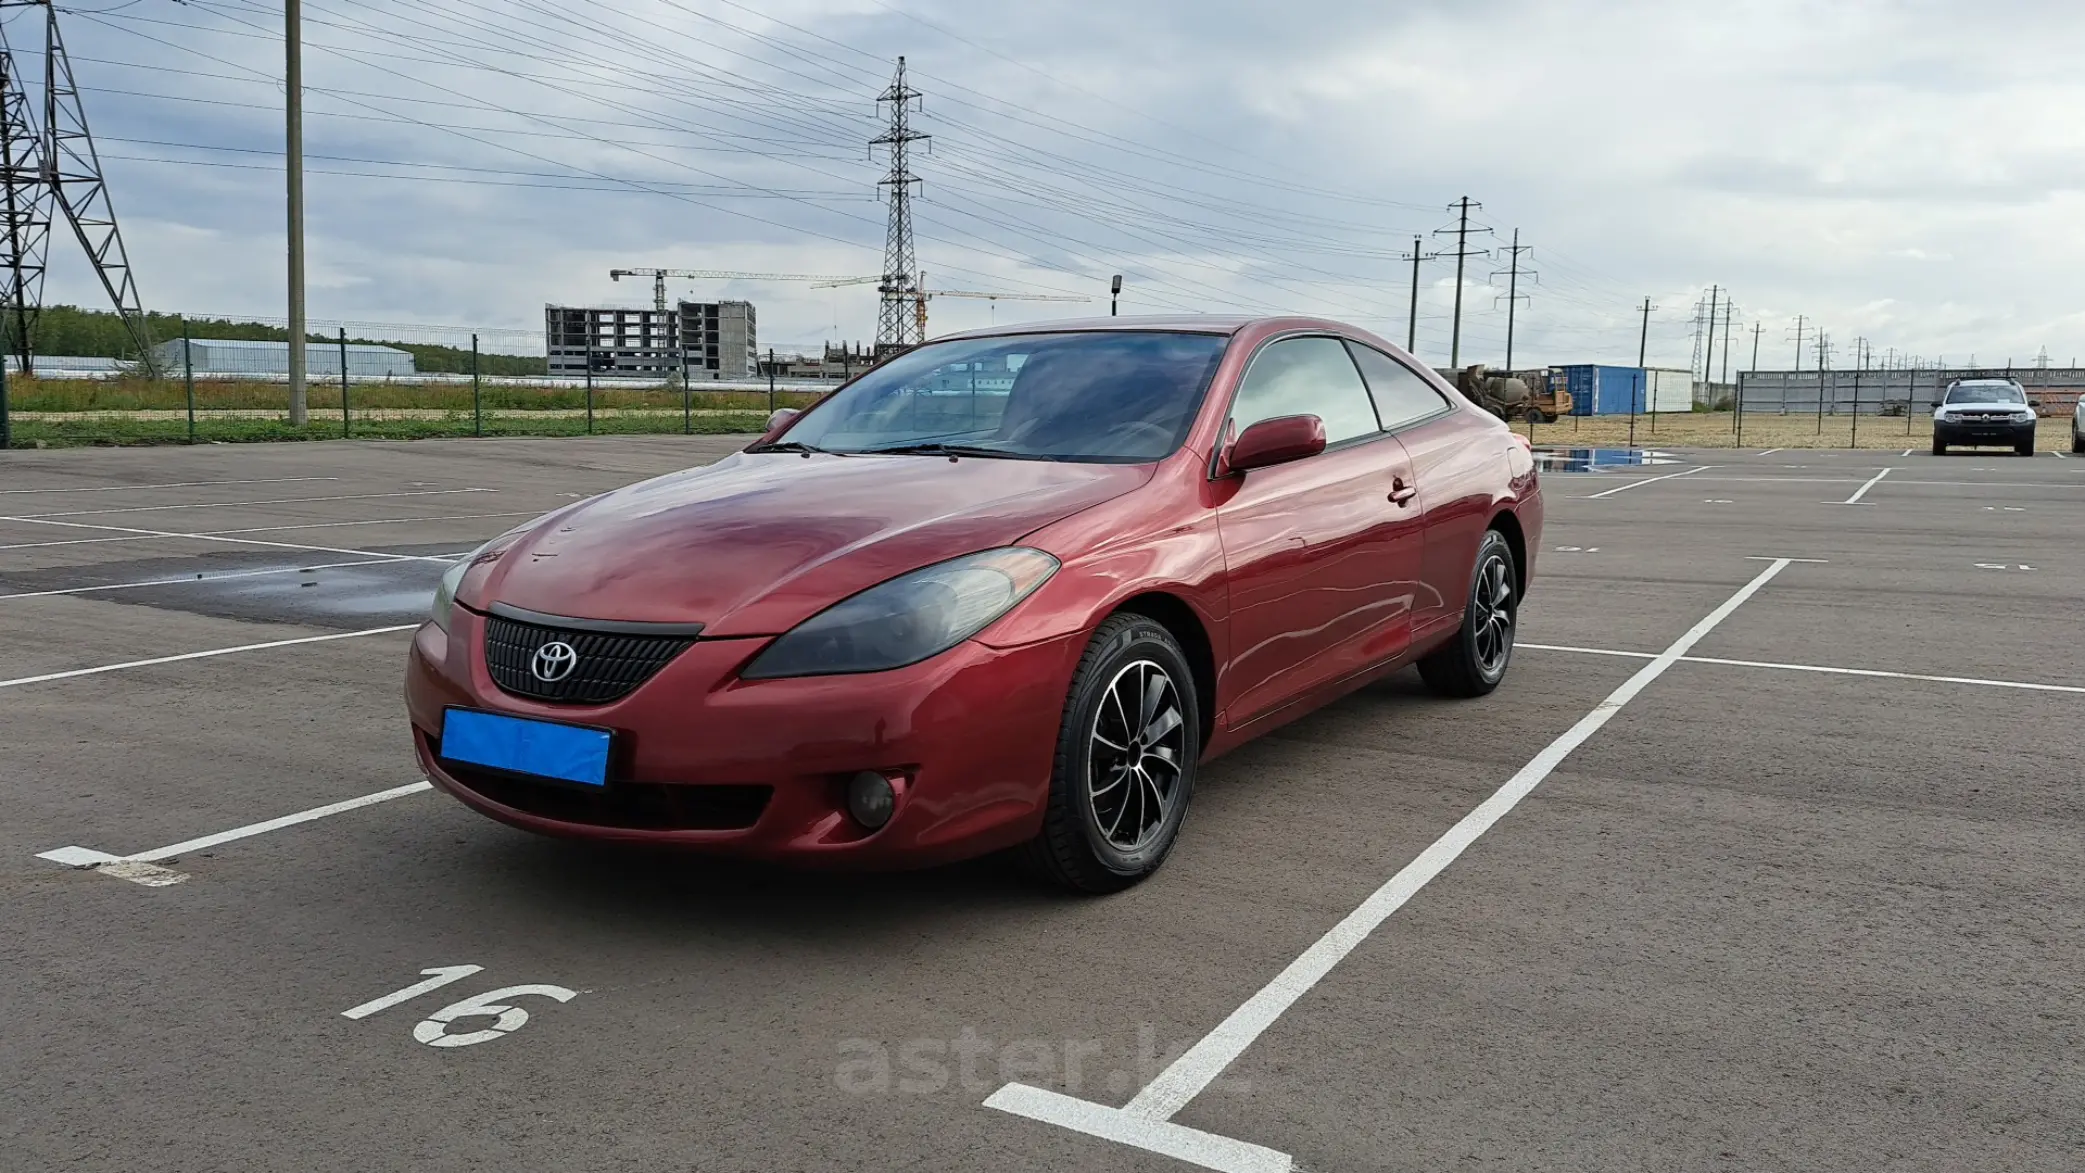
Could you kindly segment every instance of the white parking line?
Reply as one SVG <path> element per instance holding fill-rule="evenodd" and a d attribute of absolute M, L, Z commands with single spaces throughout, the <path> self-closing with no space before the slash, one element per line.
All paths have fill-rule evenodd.
<path fill-rule="evenodd" d="M 2085 695 L 2085 687 L 1987 678 L 1978 678 L 1817 665 L 1710 657 L 1684 656 L 1680 661 L 1685 663 L 1915 681 Z M 1655 658 L 1655 653 L 1561 645 L 1518 643 L 1515 648 L 1637 659 Z"/>
<path fill-rule="evenodd" d="M 399 559 L 376 558 L 353 561 L 215 574 L 194 574 L 178 577 L 143 580 L 112 584 L 1 594 L 0 601 L 92 593 L 171 585 L 188 585 L 226 580 L 300 573 L 339 568 L 395 564 Z M 445 556 L 451 561 L 464 555 L 460 554 Z"/>
<path fill-rule="evenodd" d="M 260 484 L 339 481 L 339 477 L 287 477 L 272 478 L 198 481 L 135 485 L 121 485 L 0 490 L 0 495 L 13 495 L 123 491 L 242 484 Z"/>
<path fill-rule="evenodd" d="M 299 503 L 308 503 L 467 494 L 499 492 L 495 489 L 477 488 L 428 490 L 231 502 L 192 503 L 70 511 L 25 515 L 22 520 L 135 513 L 140 512 L 259 506 Z"/>
<path fill-rule="evenodd" d="M 1199 1042 L 1193 1045 L 1119 1110 L 1038 1088 L 1008 1083 L 984 1102 L 986 1106 L 1230 1173 L 1283 1173 L 1294 1166 L 1288 1154 L 1170 1123 L 1170 1119 L 1204 1090 L 1268 1028 L 1384 922 L 1538 786 L 1573 751 L 1791 563 L 1786 559 L 1774 562 L 1655 657 L 1539 753 L 1499 789 L 1397 873 Z"/>
<path fill-rule="evenodd" d="M 1590 495 L 1584 499 L 1600 499 L 1651 483 L 1693 475 L 1715 466 L 1704 465 L 1693 469 L 1642 479 L 1601 492 Z"/>
<path fill-rule="evenodd" d="M 522 516 L 535 516 L 538 510 L 456 515 L 441 515 L 268 526 L 197 532 L 187 535 L 199 538 L 262 533 L 453 520 L 504 518 Z M 157 540 L 155 535 L 125 535 L 123 536 L 0 545 L 0 551 L 59 547 L 117 542 Z"/>
<path fill-rule="evenodd" d="M 0 516 L 0 523 L 9 521 L 95 531 L 141 535 L 164 538 L 235 544 L 396 560 L 446 562 L 454 559 L 431 556 L 396 554 L 379 551 L 280 542 L 232 536 L 200 534 L 189 532 L 171 531 L 16 516 Z"/>
<path fill-rule="evenodd" d="M 354 631 L 265 642 L 131 661 L 0 681 L 0 689 L 16 687 L 101 674 L 129 669 L 299 645 L 333 641 L 412 630 L 419 624 L 406 624 Z"/>
<path fill-rule="evenodd" d="M 430 790 L 431 783 L 422 781 L 201 837 L 129 856 L 117 856 L 92 849 L 70 846 L 39 853 L 38 858 L 76 868 L 92 868 L 105 874 L 150 886 L 166 886 L 187 880 L 187 875 L 157 866 L 160 861 L 174 860 L 183 855 Z"/>
<path fill-rule="evenodd" d="M 1861 503 L 1861 499 L 1878 483 L 1892 472 L 1893 468 L 1884 468 L 1873 477 L 1863 484 L 1843 504 L 1852 505 Z"/>
<path fill-rule="evenodd" d="M 1899 455 L 1903 457 L 1908 457 L 1912 455 L 1915 449 L 1907 448 Z"/>
<path fill-rule="evenodd" d="M 1758 453 L 1759 456 L 1766 456 L 1786 450 L 1785 448 L 1771 448 Z"/>

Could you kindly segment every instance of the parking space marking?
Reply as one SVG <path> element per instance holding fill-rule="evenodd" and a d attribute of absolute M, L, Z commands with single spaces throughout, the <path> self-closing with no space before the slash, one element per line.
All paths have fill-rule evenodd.
<path fill-rule="evenodd" d="M 1915 681 L 2085 695 L 2085 686 L 2078 686 L 1984 678 L 1976 678 L 1795 663 L 1761 661 L 1714 657 L 1683 656 L 1683 663 Z M 1560 652 L 1634 659 L 1653 659 L 1656 653 L 1578 646 L 1517 643 L 1516 649 Z"/>
<path fill-rule="evenodd" d="M 166 538 L 246 545 L 311 552 L 317 552 L 395 560 L 448 562 L 454 558 L 420 555 L 399 554 L 363 549 L 334 547 L 274 541 L 225 535 L 215 535 L 38 518 L 0 515 L 0 522 L 13 522 Z"/>
<path fill-rule="evenodd" d="M 0 495 L 15 495 L 125 491 L 241 484 L 261 484 L 315 482 L 338 482 L 340 477 L 286 477 L 271 478 L 198 481 L 135 485 L 120 485 L 0 490 Z"/>
<path fill-rule="evenodd" d="M 1902 457 L 1908 457 L 1912 455 L 1914 450 L 1907 447 L 1900 455 Z"/>
<path fill-rule="evenodd" d="M 88 848 L 69 846 L 38 853 L 37 858 L 75 868 L 93 869 L 108 875 L 143 883 L 118 865 L 135 864 L 155 865 L 187 854 L 430 790 L 433 784 L 422 781 L 201 837 L 133 855 L 118 856 Z M 161 868 L 160 872 L 187 877 Z M 170 880 L 153 886 L 181 882 Z"/>
<path fill-rule="evenodd" d="M 1884 468 L 1863 484 L 1842 504 L 1849 505 L 1861 504 L 1864 496 L 1895 469 Z"/>
<path fill-rule="evenodd" d="M 0 601 L 81 594 L 161 586 L 212 583 L 225 580 L 312 572 L 321 570 L 365 566 L 384 565 L 398 560 L 388 558 L 374 558 L 353 561 L 207 575 L 200 574 L 100 585 L 0 594 Z M 449 561 L 463 556 L 459 554 L 446 556 Z"/>
<path fill-rule="evenodd" d="M 1693 469 L 1641 479 L 1604 491 L 1587 496 L 1582 499 L 1602 499 L 1647 484 L 1696 474 L 1714 466 L 1704 465 Z"/>
<path fill-rule="evenodd" d="M 69 511 L 24 515 L 20 520 L 135 513 L 140 512 L 239 507 L 255 507 L 272 505 L 467 494 L 494 493 L 500 490 L 485 488 L 465 488 L 445 490 L 420 490 L 396 492 L 230 502 L 191 503 Z"/>
<path fill-rule="evenodd" d="M 1771 448 L 1756 454 L 1762 457 L 1787 450 L 1783 448 Z"/>
<path fill-rule="evenodd" d="M 124 670 L 291 646 L 334 641 L 413 630 L 420 625 L 415 623 L 257 643 L 137 660 L 0 681 L 0 689 L 16 687 L 102 674 Z"/>
<path fill-rule="evenodd" d="M 1016 1084 L 1003 1086 L 984 1105 L 1231 1173 L 1280 1173 L 1294 1167 L 1288 1154 L 1171 1124 L 1169 1120 L 1205 1089 L 1264 1032 L 1382 924 L 1546 779 L 1563 760 L 1793 562 L 1778 558 L 1724 602 L 1700 620 L 1541 751 L 1500 788 L 1398 872 L 1208 1034 L 1181 1055 L 1119 1110 L 1092 1103 L 1073 1109 L 1066 1096 Z"/>

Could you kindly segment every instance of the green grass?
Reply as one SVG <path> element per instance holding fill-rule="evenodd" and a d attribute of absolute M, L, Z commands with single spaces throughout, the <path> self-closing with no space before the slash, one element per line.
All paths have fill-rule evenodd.
<path fill-rule="evenodd" d="M 101 381 L 16 378 L 9 381 L 9 403 L 15 412 L 182 410 L 187 406 L 186 387 L 180 379 L 121 378 Z M 402 384 L 374 382 L 350 385 L 349 402 L 356 409 L 427 409 L 469 413 L 473 407 L 473 389 L 467 384 Z M 198 381 L 195 386 L 197 410 L 287 410 L 287 388 L 281 385 L 238 380 Z M 582 410 L 588 401 L 585 388 L 514 387 L 485 384 L 481 391 L 484 410 Z M 597 409 L 628 408 L 678 409 L 684 405 L 680 391 L 664 387 L 647 389 L 596 389 L 593 400 Z M 689 397 L 694 410 L 767 410 L 767 392 L 696 391 Z M 330 410 L 337 415 L 340 404 L 340 385 L 314 380 L 308 387 L 307 402 L 313 413 Z M 815 399 L 817 393 L 782 391 L 775 393 L 776 406 L 803 407 Z"/>
<path fill-rule="evenodd" d="M 179 444 L 189 441 L 186 419 L 128 419 L 104 417 L 74 420 L 14 420 L 12 430 L 13 447 L 132 446 Z M 195 442 L 238 443 L 343 439 L 339 416 L 327 418 L 315 412 L 304 428 L 293 428 L 285 419 L 198 418 Z M 350 438 L 398 440 L 468 437 L 478 434 L 468 412 L 439 419 L 354 419 Z M 532 437 L 579 436 L 589 434 L 584 416 L 549 416 L 537 418 L 489 417 L 483 421 L 483 436 Z M 592 434 L 682 434 L 683 418 L 677 414 L 598 417 Z M 690 421 L 692 434 L 758 433 L 765 427 L 765 411 L 696 416 Z"/>

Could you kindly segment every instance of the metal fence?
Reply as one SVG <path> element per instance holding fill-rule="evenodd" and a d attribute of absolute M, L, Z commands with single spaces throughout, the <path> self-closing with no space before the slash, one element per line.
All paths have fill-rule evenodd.
<path fill-rule="evenodd" d="M 541 331 L 342 321 L 311 323 L 306 345 L 306 420 L 291 423 L 288 336 L 282 320 L 197 315 L 158 320 L 161 340 L 147 358 L 34 354 L 26 372 L 17 359 L 0 368 L 0 446 L 185 443 L 274 439 L 757 432 L 774 408 L 806 405 L 834 384 L 776 376 L 788 364 L 769 362 L 758 379 L 729 381 L 679 376 L 639 379 L 547 373 Z"/>

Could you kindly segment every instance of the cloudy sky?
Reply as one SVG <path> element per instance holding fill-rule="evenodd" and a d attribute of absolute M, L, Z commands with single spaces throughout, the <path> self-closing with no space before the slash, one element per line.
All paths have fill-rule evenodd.
<path fill-rule="evenodd" d="M 1652 365 L 1686 366 L 1694 353 L 1696 304 L 1716 285 L 1736 299 L 1734 367 L 1749 366 L 1756 325 L 1762 368 L 1789 366 L 1797 316 L 1827 329 L 1840 367 L 1864 337 L 1876 355 L 1990 363 L 2085 358 L 2085 81 L 2058 47 L 2085 45 L 2085 5 L 2047 0 L 1021 0 L 382 0 L 305 2 L 310 307 L 313 317 L 498 329 L 513 348 L 537 339 L 545 302 L 646 304 L 649 286 L 606 279 L 614 265 L 853 275 L 881 271 L 886 206 L 878 201 L 877 95 L 903 53 L 922 92 L 918 250 L 931 287 L 1089 297 L 1091 304 L 937 299 L 929 332 L 1106 309 L 1107 276 L 1126 274 L 1124 312 L 1310 310 L 1404 338 L 1414 236 L 1428 252 L 1453 248 L 1451 201 L 1480 200 L 1464 289 L 1463 361 L 1504 359 L 1508 243 L 1516 228 L 1525 246 L 1515 362 L 1634 361 L 1646 297 Z M 61 17 L 146 300 L 154 309 L 280 316 L 282 309 L 281 6 L 258 0 L 80 0 Z M 763 341 L 783 347 L 874 337 L 873 291 L 676 281 L 674 294 L 756 300 Z M 1446 364 L 1455 281 L 1452 259 L 1421 264 L 1418 352 Z M 94 302 L 92 279 L 71 250 L 55 247 L 48 301 Z M 13 44 L 40 42 L 40 12 L 9 10 Z"/>

